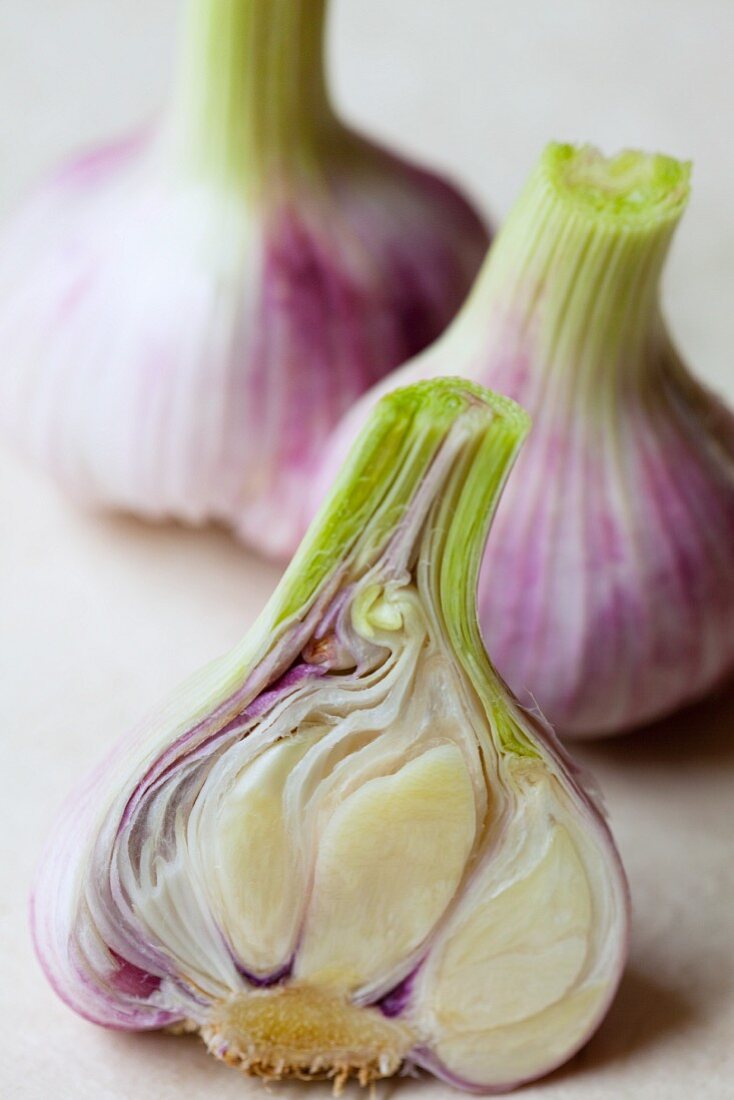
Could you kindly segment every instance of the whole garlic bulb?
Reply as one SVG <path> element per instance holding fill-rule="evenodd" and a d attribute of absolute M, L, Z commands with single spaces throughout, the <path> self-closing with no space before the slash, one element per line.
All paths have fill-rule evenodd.
<path fill-rule="evenodd" d="M 22 450 L 83 501 L 186 522 L 224 521 L 255 547 L 278 556 L 297 543 L 311 466 L 327 432 L 362 391 L 438 336 L 460 306 L 487 249 L 487 232 L 467 202 L 446 183 L 366 141 L 339 122 L 328 100 L 321 42 L 327 0 L 188 0 L 179 75 L 170 111 L 154 131 L 79 160 L 56 175 L 17 216 L 0 243 L 0 422 Z"/>
<path fill-rule="evenodd" d="M 497 668 L 523 702 L 538 706 L 562 735 L 586 737 L 617 733 L 650 721 L 698 698 L 734 671 L 734 416 L 690 375 L 673 346 L 660 310 L 659 283 L 665 257 L 689 195 L 689 165 L 664 157 L 628 151 L 608 160 L 589 147 L 549 146 L 493 246 L 467 304 L 442 339 L 363 398 L 334 433 L 316 492 L 322 491 L 373 403 L 391 386 L 454 372 L 511 396 L 531 412 L 535 425 L 497 514 L 480 579 L 479 610 L 484 636 Z"/>
<path fill-rule="evenodd" d="M 480 638 L 475 609 L 476 580 L 489 517 L 528 424 L 525 415 L 511 402 L 459 380 L 438 380 L 391 394 L 375 413 L 281 583 L 250 634 L 232 654 L 212 664 L 90 778 L 54 833 L 36 885 L 32 917 L 37 950 L 52 985 L 76 1011 L 99 1024 L 131 1030 L 166 1027 L 199 1032 L 213 1054 L 241 1070 L 268 1078 L 356 1078 L 363 1084 L 416 1065 L 463 1089 L 491 1092 L 536 1077 L 564 1061 L 590 1036 L 612 998 L 625 959 L 628 915 L 624 875 L 606 825 L 549 728 L 518 705 L 491 669 Z"/>

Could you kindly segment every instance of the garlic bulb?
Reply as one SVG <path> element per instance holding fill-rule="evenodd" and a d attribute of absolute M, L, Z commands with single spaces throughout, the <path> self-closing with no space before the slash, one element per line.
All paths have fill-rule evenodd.
<path fill-rule="evenodd" d="M 674 348 L 661 315 L 658 284 L 669 245 L 689 196 L 689 166 L 667 157 L 628 151 L 608 160 L 593 149 L 550 145 L 493 246 L 466 306 L 443 339 L 364 398 L 335 433 L 321 475 L 320 492 L 373 404 L 387 387 L 454 372 L 511 396 L 531 412 L 535 425 L 496 517 L 480 580 L 479 611 L 484 636 L 496 667 L 522 701 L 537 705 L 563 735 L 582 737 L 615 733 L 655 719 L 702 695 L 734 670 L 734 416 L 690 376 Z"/>
<path fill-rule="evenodd" d="M 438 336 L 462 302 L 486 250 L 487 232 L 465 200 L 448 185 L 359 137 L 337 119 L 327 97 L 322 58 L 323 0 L 188 0 L 179 76 L 170 110 L 156 130 L 78 161 L 53 178 L 18 215 L 0 243 L 0 423 L 23 450 L 82 501 L 189 522 L 224 521 L 262 551 L 280 555 L 297 542 L 310 468 L 326 433 L 362 391 Z"/>
<path fill-rule="evenodd" d="M 533 1078 L 564 1061 L 594 1031 L 613 995 L 626 950 L 627 898 L 623 874 L 608 829 L 548 727 L 518 706 L 490 667 L 477 628 L 474 593 L 487 522 L 527 423 L 514 403 L 458 380 L 442 379 L 391 394 L 376 411 L 276 592 L 247 638 L 231 655 L 209 666 L 133 740 L 96 771 L 55 832 L 37 882 L 32 918 L 39 957 L 54 988 L 77 1012 L 101 1024 L 130 1030 L 166 1027 L 199 1032 L 212 1053 L 231 1065 L 266 1078 L 333 1078 L 338 1088 L 350 1075 L 365 1083 L 416 1065 L 459 1087 L 485 1092 Z"/>

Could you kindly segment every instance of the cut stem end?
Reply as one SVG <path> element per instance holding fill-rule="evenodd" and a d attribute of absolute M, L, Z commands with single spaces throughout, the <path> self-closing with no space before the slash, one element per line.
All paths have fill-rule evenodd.
<path fill-rule="evenodd" d="M 636 226 L 678 219 L 687 202 L 690 189 L 691 164 L 660 154 L 650 154 L 635 150 L 626 150 L 607 158 L 597 149 L 588 145 L 579 147 L 554 143 L 548 147 L 541 162 L 541 167 L 550 183 L 561 197 L 581 211 L 612 220 L 616 225 Z"/>

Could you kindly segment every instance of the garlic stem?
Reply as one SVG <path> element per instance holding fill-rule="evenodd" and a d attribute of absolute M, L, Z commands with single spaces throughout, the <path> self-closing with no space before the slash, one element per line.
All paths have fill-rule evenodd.
<path fill-rule="evenodd" d="M 586 397 L 590 406 L 602 409 L 615 389 L 644 385 L 667 340 L 660 315 L 659 296 L 660 274 L 675 230 L 686 205 L 689 189 L 690 166 L 668 157 L 628 151 L 608 160 L 591 148 L 555 144 L 548 147 L 499 236 L 457 325 L 465 328 L 468 338 L 490 355 L 515 355 L 542 375 L 543 384 L 572 402 Z"/>
<path fill-rule="evenodd" d="M 173 164 L 182 172 L 217 180 L 220 184 L 244 186 L 256 195 L 292 171 L 307 170 L 318 157 L 318 148 L 336 126 L 329 102 L 324 73 L 323 46 L 326 0 L 188 0 L 181 46 L 178 83 L 174 98 L 168 137 Z"/>
<path fill-rule="evenodd" d="M 432 463 L 437 448 L 453 423 L 462 416 L 467 431 L 476 433 L 459 460 L 442 502 L 442 521 L 432 533 L 437 554 L 430 557 L 430 585 L 439 604 L 445 603 L 447 616 L 457 616 L 457 629 L 463 637 L 476 624 L 475 605 L 476 578 L 489 521 L 528 425 L 526 414 L 511 401 L 459 379 L 442 379 L 393 393 L 358 442 L 335 483 L 332 496 L 310 528 L 284 576 L 279 589 L 282 606 L 274 627 L 290 618 L 298 607 L 303 607 L 343 554 L 345 544 L 361 539 L 358 557 L 361 563 L 380 552 L 386 553 L 388 539 L 392 561 L 405 551 L 395 530 Z M 406 527 L 405 538 L 415 538 L 415 532 Z M 384 484 L 384 495 L 376 492 Z"/>

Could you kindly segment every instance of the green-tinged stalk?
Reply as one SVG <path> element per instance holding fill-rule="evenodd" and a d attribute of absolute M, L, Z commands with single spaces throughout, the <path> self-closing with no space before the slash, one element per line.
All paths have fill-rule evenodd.
<path fill-rule="evenodd" d="M 318 158 L 319 148 L 333 133 L 336 123 L 329 102 L 324 73 L 323 46 L 326 0 L 188 0 L 169 135 L 173 163 L 182 171 L 227 185 L 241 185 L 258 194 L 277 179 L 299 171 L 307 171 Z"/>
<path fill-rule="evenodd" d="M 504 748 L 520 755 L 538 755 L 510 717 L 506 695 L 484 650 L 476 614 L 476 588 L 487 532 L 506 479 L 529 428 L 529 418 L 514 402 L 459 379 L 439 379 L 394 392 L 382 400 L 357 448 L 342 471 L 330 499 L 293 562 L 282 591 L 287 591 L 289 575 L 295 581 L 282 617 L 302 610 L 337 561 L 350 555 L 354 568 L 363 573 L 385 553 L 440 449 L 458 420 L 466 437 L 451 474 L 430 517 L 418 565 L 431 592 L 449 642 L 474 683 L 480 685 L 484 703 L 495 715 L 497 737 Z"/>
<path fill-rule="evenodd" d="M 522 347 L 549 384 L 559 383 L 571 396 L 580 387 L 602 401 L 611 389 L 642 380 L 654 358 L 655 344 L 664 339 L 659 306 L 660 275 L 672 237 L 689 197 L 690 165 L 665 156 L 629 151 L 607 160 L 592 148 L 554 144 L 548 147 L 496 241 L 458 323 L 478 345 L 506 358 Z"/>
<path fill-rule="evenodd" d="M 506 690 L 498 680 L 482 641 L 476 607 L 476 596 L 480 569 L 489 528 L 505 483 L 530 426 L 530 418 L 515 403 L 493 393 L 491 399 L 495 415 L 491 430 L 478 434 L 473 448 L 467 448 L 462 461 L 457 463 L 452 478 L 456 490 L 446 489 L 435 520 L 435 533 L 428 557 L 428 568 L 433 572 L 439 605 L 443 611 L 445 627 L 453 649 L 470 678 L 482 695 L 488 712 L 492 714 L 498 740 L 504 749 L 522 756 L 537 756 L 537 752 L 513 718 Z"/>
<path fill-rule="evenodd" d="M 446 529 L 454 533 L 453 544 L 463 545 L 463 555 L 452 555 L 455 576 L 441 589 L 441 598 L 447 600 L 448 617 L 468 615 L 471 620 L 478 564 L 493 508 L 528 427 L 528 418 L 514 403 L 463 380 L 441 378 L 392 392 L 381 401 L 340 474 L 330 495 L 293 560 L 278 591 L 279 606 L 276 622 L 302 612 L 336 564 L 348 555 L 354 569 L 364 572 L 383 555 L 437 454 L 457 420 L 463 418 L 466 431 L 472 424 L 476 433 L 453 477 L 455 491 L 446 490 L 443 507 L 452 518 Z M 480 462 L 476 449 L 481 449 L 481 478 L 469 477 L 468 488 L 461 488 L 473 461 Z M 442 560 L 442 535 L 435 545 L 436 561 Z M 454 603 L 457 591 L 461 593 L 462 607 Z"/>

